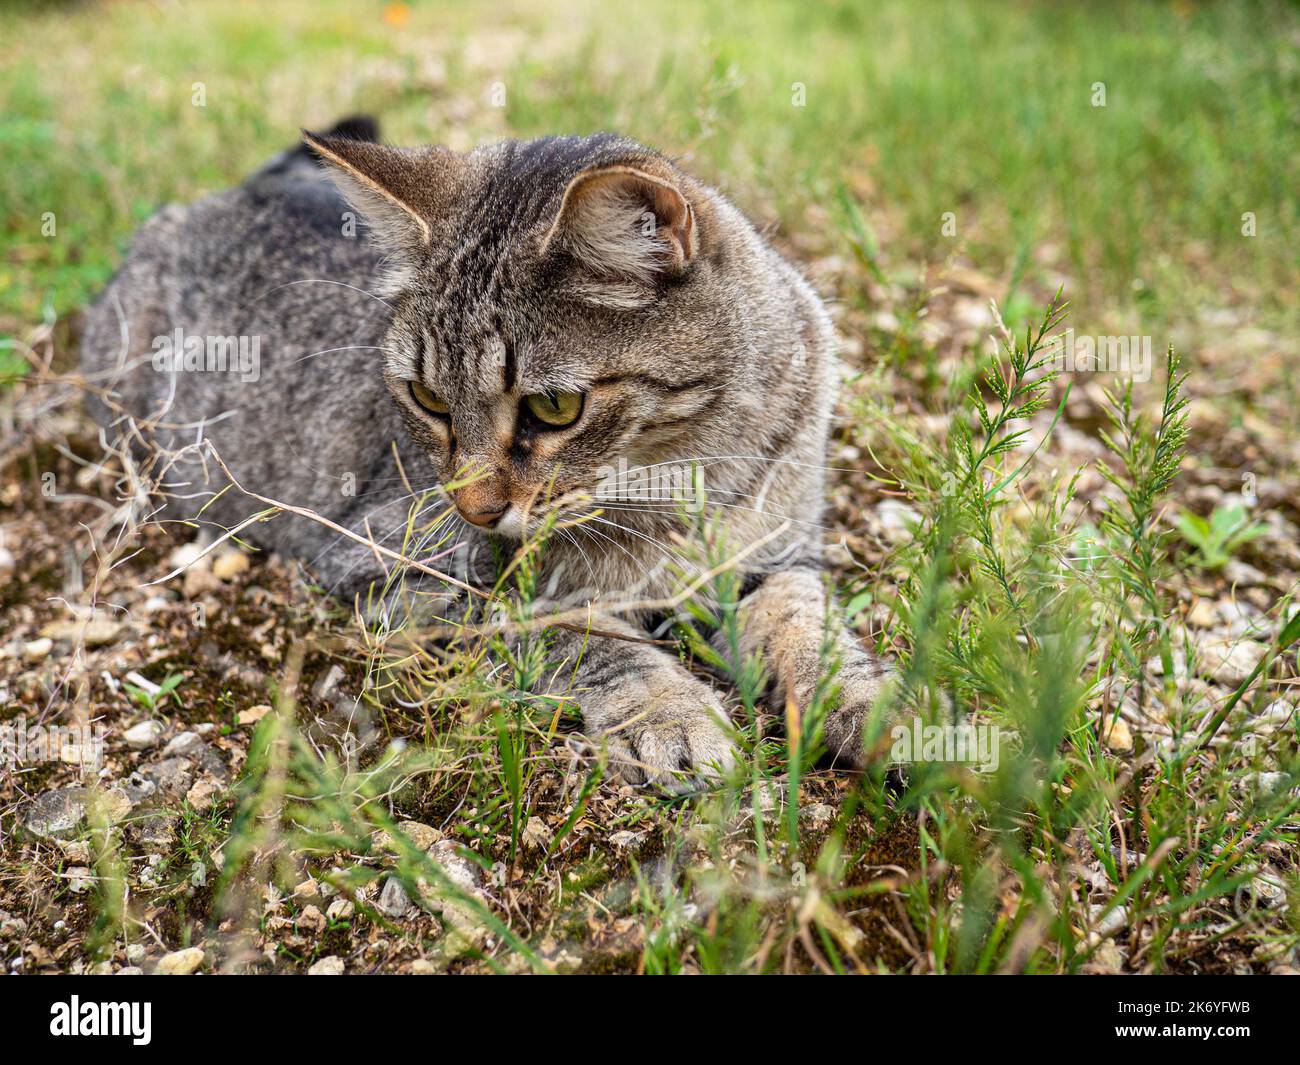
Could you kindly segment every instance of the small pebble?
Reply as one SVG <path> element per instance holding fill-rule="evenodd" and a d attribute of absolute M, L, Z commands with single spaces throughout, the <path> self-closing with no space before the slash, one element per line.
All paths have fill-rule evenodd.
<path fill-rule="evenodd" d="M 204 746 L 203 741 L 194 731 L 186 731 L 177 735 L 167 744 L 162 753 L 162 757 L 167 758 L 180 757 L 193 758 L 201 752 Z"/>
<path fill-rule="evenodd" d="M 161 737 L 163 729 L 161 724 L 154 720 L 144 720 L 134 725 L 123 734 L 123 741 L 131 748 L 137 750 L 144 750 L 156 745 Z"/>
<path fill-rule="evenodd" d="M 156 973 L 160 975 L 189 975 L 195 972 L 204 960 L 205 954 L 201 948 L 189 948 L 166 954 L 160 958 L 157 965 Z"/>
<path fill-rule="evenodd" d="M 541 818 L 532 815 L 526 824 L 522 836 L 522 843 L 526 849 L 536 851 L 543 851 L 549 846 L 552 836 L 550 829 Z"/>
<path fill-rule="evenodd" d="M 48 637 L 41 637 L 25 644 L 23 648 L 23 656 L 26 660 L 33 661 L 46 657 L 53 650 L 54 640 Z"/>
<path fill-rule="evenodd" d="M 1258 772 L 1247 778 L 1247 782 L 1253 791 L 1262 796 L 1271 796 L 1281 791 L 1288 779 L 1287 774 L 1280 772 Z"/>
<path fill-rule="evenodd" d="M 802 807 L 799 811 L 800 820 L 808 824 L 815 829 L 822 829 L 828 827 L 834 820 L 837 810 L 832 806 L 825 803 L 814 803 Z"/>
<path fill-rule="evenodd" d="M 436 829 L 431 826 L 418 822 L 409 820 L 398 823 L 397 828 L 413 846 L 421 850 L 427 850 L 436 844 L 442 838 L 442 834 Z M 378 845 L 387 850 L 395 852 L 399 850 L 395 840 L 391 838 L 387 832 L 382 831 L 376 834 L 376 841 Z"/>
<path fill-rule="evenodd" d="M 355 907 L 353 903 L 347 899 L 339 898 L 331 902 L 326 911 L 326 916 L 331 920 L 337 921 L 349 919 L 354 915 Z"/>
<path fill-rule="evenodd" d="M 139 608 L 141 612 L 146 615 L 151 615 L 165 609 L 170 605 L 170 601 L 167 597 L 160 595 L 154 595 L 145 600 Z"/>
<path fill-rule="evenodd" d="M 225 552 L 219 555 L 213 563 L 212 569 L 213 575 L 222 581 L 229 581 L 236 576 L 249 570 L 251 565 L 247 555 L 243 551 L 236 550 Z"/>
<path fill-rule="evenodd" d="M 1267 651 L 1266 645 L 1253 640 L 1239 640 L 1207 639 L 1200 645 L 1199 658 L 1200 671 L 1214 680 L 1227 686 L 1236 687 L 1247 679 Z"/>
<path fill-rule="evenodd" d="M 1117 717 L 1112 720 L 1103 721 L 1101 725 L 1104 741 L 1111 750 L 1122 753 L 1132 751 L 1134 744 L 1131 728 L 1123 717 Z"/>
<path fill-rule="evenodd" d="M 245 726 L 255 724 L 273 709 L 268 704 L 259 704 L 240 711 L 238 715 L 238 723 Z"/>
<path fill-rule="evenodd" d="M 168 565 L 173 569 L 186 569 L 192 567 L 209 568 L 211 561 L 211 556 L 200 557 L 206 549 L 206 545 L 199 541 L 181 545 L 171 552 L 168 559 Z"/>
<path fill-rule="evenodd" d="M 1288 730 L 1294 725 L 1297 712 L 1296 706 L 1284 700 L 1275 700 L 1262 710 L 1255 720 L 1256 725 L 1262 732 L 1271 733 L 1283 729 Z"/>
<path fill-rule="evenodd" d="M 47 792 L 32 802 L 28 808 L 24 823 L 28 831 L 35 835 L 50 838 L 68 838 L 74 836 L 85 815 L 88 793 L 85 788 L 73 787 Z"/>
<path fill-rule="evenodd" d="M 40 632 L 41 636 L 54 640 L 64 640 L 88 647 L 102 646 L 114 642 L 123 627 L 118 623 L 104 618 L 91 618 L 85 620 L 71 619 L 52 622 L 43 627 Z"/>
<path fill-rule="evenodd" d="M 88 867 L 80 866 L 74 866 L 67 869 L 68 885 L 69 890 L 75 894 L 85 893 L 94 886 L 94 877 L 92 872 Z"/>
<path fill-rule="evenodd" d="M 375 907 L 387 916 L 394 918 L 403 918 L 415 908 L 397 877 L 389 877 L 384 886 L 380 897 Z"/>

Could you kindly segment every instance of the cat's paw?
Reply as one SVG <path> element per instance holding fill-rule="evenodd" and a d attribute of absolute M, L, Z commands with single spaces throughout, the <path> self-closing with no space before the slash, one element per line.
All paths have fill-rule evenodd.
<path fill-rule="evenodd" d="M 866 745 L 864 733 L 875 709 L 884 699 L 893 674 L 891 668 L 873 655 L 862 653 L 844 666 L 836 677 L 839 687 L 839 698 L 834 708 L 828 713 L 823 729 L 827 751 L 836 764 L 861 769 L 872 761 L 878 751 Z M 890 726 L 899 715 L 897 711 L 891 711 L 891 720 L 880 723 L 872 729 L 873 734 L 888 736 Z"/>
<path fill-rule="evenodd" d="M 719 698 L 707 685 L 676 667 L 626 688 L 599 716 L 603 724 L 592 732 L 607 744 L 611 762 L 622 780 L 635 785 L 650 784 L 675 794 L 692 790 L 730 770 L 736 764 L 737 750 L 732 740 L 729 720 Z"/>

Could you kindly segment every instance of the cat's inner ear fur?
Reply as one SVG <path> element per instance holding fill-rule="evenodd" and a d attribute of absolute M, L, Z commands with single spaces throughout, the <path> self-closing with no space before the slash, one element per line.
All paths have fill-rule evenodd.
<path fill-rule="evenodd" d="M 448 149 L 435 147 L 399 148 L 368 141 L 315 135 L 303 130 L 304 142 L 328 165 L 332 177 L 348 201 L 360 211 L 376 236 L 378 245 L 392 252 L 413 251 L 428 247 L 444 204 L 448 201 L 459 157 Z"/>
<path fill-rule="evenodd" d="M 696 254 L 698 238 L 693 209 L 674 180 L 632 166 L 615 165 L 588 168 L 572 180 L 566 189 L 557 216 L 543 242 L 544 250 L 561 248 L 592 274 L 603 280 L 650 286 L 660 277 L 676 278 L 685 274 Z"/>

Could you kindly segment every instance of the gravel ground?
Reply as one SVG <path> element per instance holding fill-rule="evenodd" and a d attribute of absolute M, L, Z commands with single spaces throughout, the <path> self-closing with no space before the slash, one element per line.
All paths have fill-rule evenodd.
<path fill-rule="evenodd" d="M 586 757 L 563 732 L 534 752 L 521 838 L 475 834 L 474 796 L 451 787 L 403 790 L 387 805 L 407 839 L 437 862 L 470 902 L 416 905 L 393 874 L 402 853 L 376 831 L 366 854 L 345 847 L 330 855 L 280 847 L 277 876 L 246 882 L 237 907 L 217 897 L 253 730 L 291 684 L 300 724 L 323 748 L 341 728 L 371 753 L 393 738 L 427 742 L 429 732 L 415 717 L 363 700 L 356 628 L 344 610 L 315 594 L 292 564 L 229 547 L 165 582 L 158 579 L 196 555 L 186 531 L 146 526 L 101 539 L 100 556 L 89 555 L 87 532 L 114 499 L 116 469 L 98 469 L 99 449 L 73 390 L 32 377 L 4 395 L 0 544 L 0 706 L 4 724 L 83 726 L 102 739 L 99 764 L 81 765 L 82 748 L 64 738 L 56 757 L 0 775 L 0 957 L 9 971 L 204 972 L 243 967 L 328 974 L 365 971 L 426 972 L 526 965 L 484 911 L 529 943 L 543 966 L 562 971 L 635 971 L 645 966 L 647 939 L 665 926 L 621 902 L 676 861 L 755 863 L 746 818 L 710 839 L 682 807 L 606 781 L 578 803 Z M 1277 604 L 1300 579 L 1300 440 L 1288 367 L 1298 364 L 1294 341 L 1252 329 L 1243 317 L 1225 309 L 1173 340 L 1193 353 L 1190 451 L 1165 513 L 1184 507 L 1202 516 L 1243 497 L 1265 529 L 1217 573 L 1195 566 L 1180 552 L 1166 587 L 1182 632 L 1178 685 L 1213 708 L 1250 674 L 1277 633 Z M 812 276 L 836 301 L 846 360 L 853 371 L 829 462 L 839 468 L 831 491 L 832 559 L 844 581 L 870 574 L 877 605 L 858 616 L 864 635 L 888 631 L 896 549 L 911 536 L 912 502 L 873 479 L 882 428 L 854 420 L 854 399 L 887 393 L 893 415 L 922 434 L 944 431 L 919 367 L 896 364 L 881 377 L 869 372 L 899 340 L 901 311 L 916 295 L 864 283 L 851 264 L 796 245 Z M 1023 491 L 1031 499 L 1055 470 L 1083 469 L 1071 512 L 1086 515 L 1108 484 L 1097 471 L 1104 406 L 1101 381 L 1084 378 L 1076 386 Z M 932 293 L 916 337 L 933 351 L 933 369 L 942 379 L 992 327 L 988 279 L 955 268 Z M 1294 948 L 1261 951 L 1242 935 L 1197 950 L 1194 932 L 1181 965 L 1188 971 L 1287 971 L 1295 968 Z M 800 816 L 807 860 L 814 860 L 853 782 L 849 775 L 823 768 L 802 782 Z M 866 821 L 849 825 L 863 845 L 860 882 L 917 869 L 916 824 L 905 820 L 877 835 Z M 898 968 L 915 966 L 914 948 L 892 930 L 895 913 L 872 895 L 853 914 L 868 962 Z M 1248 733 L 1295 743 L 1294 717 L 1300 686 L 1294 658 L 1282 666 Z M 1103 736 L 1117 767 L 1129 765 L 1170 735 L 1165 720 L 1125 708 Z M 1280 911 L 1297 868 L 1293 848 L 1279 844 L 1252 888 Z M 1092 958 L 1094 972 L 1139 969 L 1121 935 Z M 65 366 L 69 339 L 62 326 L 33 345 Z M 119 925 L 103 935 L 104 894 L 110 888 L 126 901 Z M 364 883 L 344 890 L 327 875 L 349 862 L 368 871 Z M 1055 401 L 1034 423 L 1030 448 L 1049 430 Z M 758 805 L 779 814 L 785 800 L 779 789 Z M 108 838 L 119 865 L 108 874 L 101 845 Z M 1084 862 L 1079 877 L 1097 876 L 1097 864 Z M 865 285 L 866 301 L 845 298 Z"/>

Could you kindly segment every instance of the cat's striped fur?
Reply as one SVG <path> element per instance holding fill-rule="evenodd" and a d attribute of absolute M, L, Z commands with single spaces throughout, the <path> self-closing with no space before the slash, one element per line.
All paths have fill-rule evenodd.
<path fill-rule="evenodd" d="M 726 199 L 657 153 L 612 134 L 501 143 L 468 152 L 384 147 L 355 123 L 283 156 L 241 186 L 186 208 L 167 207 L 141 229 L 125 265 L 88 317 L 82 362 L 117 398 L 97 408 L 105 425 L 123 427 L 122 410 L 159 422 L 153 438 L 166 449 L 210 439 L 243 486 L 393 543 L 410 505 L 393 453 L 417 488 L 475 476 L 452 494 L 463 523 L 459 550 L 437 565 L 471 580 L 491 538 L 517 543 L 557 505 L 567 514 L 593 513 L 592 491 L 611 469 L 647 472 L 699 464 L 710 506 L 747 580 L 745 649 L 765 656 L 774 699 L 807 705 L 821 668 L 827 606 L 820 568 L 824 457 L 837 376 L 831 322 L 815 293 Z M 635 637 L 624 641 L 559 630 L 554 653 L 580 663 L 574 691 L 590 735 L 607 737 L 630 778 L 671 782 L 673 772 L 729 762 L 732 750 L 719 697 L 662 647 L 639 641 L 646 614 L 613 610 L 616 603 L 666 599 L 676 590 L 687 517 L 672 501 L 606 500 L 590 521 L 550 538 L 542 587 L 555 601 L 590 604 L 593 629 Z M 304 559 L 334 591 L 350 595 L 381 575 L 374 553 L 311 522 L 282 518 L 249 531 L 263 546 Z M 218 373 L 159 373 L 148 358 L 152 339 L 181 327 L 188 335 L 259 336 L 262 368 L 255 384 Z M 880 694 L 886 667 L 842 632 L 837 639 L 841 701 L 826 727 L 830 747 L 848 762 L 860 761 L 863 716 Z M 194 456 L 176 464 L 169 476 L 176 509 L 194 511 L 219 488 Z M 552 430 L 526 412 L 524 396 L 583 396 L 576 424 Z M 204 519 L 231 526 L 260 506 L 229 491 L 204 512 Z M 431 414 L 417 396 L 434 396 L 447 414 Z M 369 227 L 352 232 L 351 207 L 361 210 Z"/>

